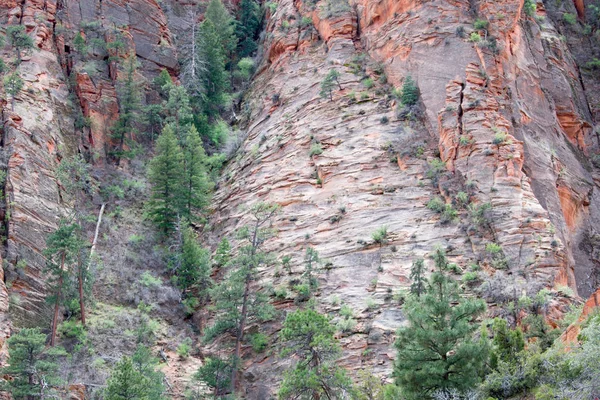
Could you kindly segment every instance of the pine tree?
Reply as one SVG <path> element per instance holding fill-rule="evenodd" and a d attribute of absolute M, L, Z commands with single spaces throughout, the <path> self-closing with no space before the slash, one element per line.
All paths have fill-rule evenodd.
<path fill-rule="evenodd" d="M 214 390 L 213 395 L 215 398 L 230 386 L 230 379 L 232 371 L 232 363 L 227 360 L 215 357 L 208 357 L 203 364 L 194 375 L 193 379 L 198 382 L 203 382 Z"/>
<path fill-rule="evenodd" d="M 500 361 L 514 363 L 519 353 L 524 350 L 525 342 L 523 332 L 518 328 L 513 330 L 508 328 L 508 325 L 506 320 L 499 318 L 495 318 L 492 327 L 492 331 L 494 336 L 492 341 L 493 349 L 491 353 L 490 364 L 492 368 L 496 368 Z"/>
<path fill-rule="evenodd" d="M 80 226 L 63 220 L 61 220 L 56 231 L 49 235 L 46 241 L 46 248 L 43 253 L 46 259 L 46 271 L 50 274 L 49 281 L 51 288 L 51 295 L 48 296 L 48 301 L 55 306 L 52 324 L 51 333 L 50 345 L 54 347 L 60 307 L 64 302 L 65 293 L 64 292 L 65 286 L 69 284 L 73 273 L 72 266 L 79 261 L 79 253 L 84 244 L 79 236 Z"/>
<path fill-rule="evenodd" d="M 317 251 L 311 247 L 307 247 L 304 260 L 305 264 L 305 270 L 302 276 L 309 288 L 309 292 L 311 293 L 317 289 L 318 285 L 318 281 L 314 274 L 314 270 L 321 261 L 319 255 Z"/>
<path fill-rule="evenodd" d="M 193 112 L 190 104 L 189 97 L 184 86 L 168 85 L 164 88 L 168 88 L 168 99 L 163 106 L 166 113 L 165 124 L 170 124 L 175 131 L 178 142 L 180 146 L 184 146 L 187 134 L 190 129 L 190 125 L 193 121 Z"/>
<path fill-rule="evenodd" d="M 293 311 L 286 317 L 280 334 L 280 338 L 284 345 L 281 355 L 286 356 L 293 354 L 298 358 L 297 363 L 285 373 L 278 394 L 278 399 L 301 399 L 306 400 L 326 398 L 331 399 L 340 399 L 347 398 L 352 387 L 351 382 L 342 368 L 336 365 L 336 360 L 340 353 L 339 345 L 334 337 L 335 329 L 330 323 L 327 317 L 311 309 Z"/>
<path fill-rule="evenodd" d="M 22 53 L 28 52 L 34 48 L 34 44 L 32 38 L 27 34 L 25 25 L 12 25 L 7 27 L 6 31 L 6 35 L 8 39 L 10 45 L 15 49 L 17 57 L 17 63 L 20 64 L 22 60 Z"/>
<path fill-rule="evenodd" d="M 194 219 L 194 214 L 202 211 L 208 202 L 211 185 L 206 172 L 206 156 L 201 139 L 195 127 L 191 125 L 186 136 L 186 141 L 183 146 L 184 164 L 184 185 L 182 193 L 182 199 L 184 203 L 184 217 L 191 220 Z"/>
<path fill-rule="evenodd" d="M 324 98 L 330 97 L 328 98 L 333 101 L 332 93 L 336 85 L 342 90 L 341 83 L 340 85 L 339 78 L 340 74 L 337 70 L 333 69 L 329 71 L 329 72 L 321 84 L 321 89 L 320 96 Z"/>
<path fill-rule="evenodd" d="M 197 297 L 203 302 L 207 300 L 208 294 L 208 290 L 211 284 L 210 273 L 211 275 L 210 260 L 209 253 L 198 244 L 196 236 L 192 228 L 188 227 L 183 233 L 182 258 L 180 267 L 177 272 L 177 284 L 184 292 L 191 288 L 195 289 Z"/>
<path fill-rule="evenodd" d="M 220 107 L 225 104 L 226 98 L 226 93 L 229 88 L 228 76 L 225 67 L 226 62 L 225 51 L 218 32 L 222 29 L 220 25 L 215 25 L 208 17 L 200 26 L 198 38 L 199 38 L 198 49 L 202 61 L 206 66 L 206 70 L 202 77 L 202 85 L 205 91 L 202 100 L 204 112 L 211 117 L 217 116 Z M 216 1 L 220 3 L 220 0 L 213 0 L 212 4 Z"/>
<path fill-rule="evenodd" d="M 220 242 L 216 250 L 214 260 L 216 268 L 221 268 L 225 266 L 230 260 L 231 256 L 230 251 L 231 253 L 231 247 L 230 243 L 225 236 Z"/>
<path fill-rule="evenodd" d="M 25 399 L 30 400 L 39 398 L 52 397 L 55 391 L 53 387 L 59 385 L 57 357 L 65 354 L 64 350 L 57 348 L 46 349 L 46 335 L 41 333 L 39 328 L 24 328 L 7 339 L 10 361 L 10 365 L 0 370 L 0 374 L 10 376 L 9 380 L 0 380 L 0 390 L 7 390 L 15 400 Z"/>
<path fill-rule="evenodd" d="M 181 190 L 183 183 L 183 155 L 180 147 L 177 142 L 174 129 L 171 124 L 165 126 L 162 133 L 157 140 L 156 147 L 156 155 L 150 162 L 148 179 L 152 185 L 150 199 L 147 205 L 147 214 L 150 220 L 154 222 L 158 228 L 165 237 L 174 231 L 179 218 L 182 204 L 181 197 Z"/>
<path fill-rule="evenodd" d="M 241 229 L 238 233 L 238 237 L 247 243 L 240 247 L 238 254 L 229 264 L 231 268 L 225 280 L 211 290 L 211 297 L 214 302 L 217 312 L 214 325 L 205 332 L 205 340 L 211 340 L 218 335 L 228 331 L 235 334 L 235 341 L 233 359 L 234 366 L 231 378 L 231 387 L 235 390 L 241 346 L 244 339 L 245 327 L 249 320 L 267 320 L 272 317 L 274 310 L 267 298 L 254 283 L 260 268 L 270 262 L 270 255 L 262 250 L 264 242 L 274 234 L 269 224 L 280 208 L 276 204 L 258 203 L 250 210 L 253 220 L 251 224 Z"/>
<path fill-rule="evenodd" d="M 107 385 L 104 395 L 104 400 L 160 400 L 164 399 L 163 395 L 164 389 L 162 382 L 164 378 L 162 373 L 156 372 L 149 352 L 147 348 L 140 346 L 132 357 L 123 357 L 117 364 L 110 377 L 107 381 Z"/>
<path fill-rule="evenodd" d="M 159 370 L 157 370 L 158 360 L 157 358 L 153 356 L 150 349 L 144 345 L 138 344 L 135 352 L 131 357 L 134 369 L 139 375 L 147 378 L 148 383 L 146 387 L 147 396 L 147 400 L 161 400 L 165 399 L 164 395 L 165 388 L 163 382 L 165 378 L 164 374 Z"/>
<path fill-rule="evenodd" d="M 221 0 L 211 0 L 207 8 L 205 15 L 205 21 L 209 21 L 215 28 L 222 49 L 225 56 L 231 55 L 235 49 L 237 44 L 237 39 L 234 33 L 235 29 L 234 19 L 231 16 L 229 12 L 225 7 Z"/>
<path fill-rule="evenodd" d="M 11 74 L 7 75 L 3 78 L 3 82 L 6 93 L 11 96 L 11 110 L 14 111 L 15 102 L 15 98 L 17 94 L 21 91 L 24 85 L 24 82 L 19 75 L 17 71 L 16 71 Z"/>
<path fill-rule="evenodd" d="M 169 92 L 172 86 L 174 86 L 170 75 L 166 69 L 162 69 L 159 75 L 153 79 L 152 86 L 158 93 L 162 99 L 168 99 Z"/>
<path fill-rule="evenodd" d="M 119 83 L 118 91 L 119 109 L 119 117 L 113 128 L 113 134 L 118 140 L 117 150 L 115 152 L 117 159 L 116 166 L 120 165 L 121 158 L 125 155 L 124 148 L 127 139 L 132 144 L 137 131 L 136 127 L 141 107 L 141 96 L 139 84 L 136 82 L 137 60 L 135 55 L 130 55 L 125 62 L 125 73 L 124 77 Z"/>
<path fill-rule="evenodd" d="M 259 28 L 261 20 L 260 7 L 255 0 L 241 0 L 239 7 L 235 32 L 238 43 L 238 56 L 242 58 L 250 56 L 257 48 L 257 46 L 255 38 Z"/>
<path fill-rule="evenodd" d="M 424 261 L 422 258 L 416 260 L 411 267 L 410 278 L 411 280 L 410 293 L 418 297 L 420 297 L 425 291 L 424 263 Z"/>
<path fill-rule="evenodd" d="M 79 54 L 81 57 L 85 57 L 87 55 L 88 49 L 85 38 L 84 37 L 81 33 L 82 32 L 78 32 L 75 36 L 73 40 L 73 45 L 75 49 Z"/>
<path fill-rule="evenodd" d="M 401 100 L 403 105 L 407 106 L 411 106 L 416 104 L 419 98 L 419 91 L 414 80 L 413 80 L 411 76 L 407 76 L 403 84 L 402 91 Z"/>
<path fill-rule="evenodd" d="M 461 391 L 472 388 L 477 384 L 488 357 L 488 345 L 482 340 L 476 341 L 473 337 L 479 325 L 473 320 L 485 311 L 485 301 L 460 298 L 461 292 L 457 283 L 447 274 L 448 264 L 444 250 L 438 249 L 434 255 L 436 269 L 427 282 L 426 292 L 419 297 L 409 296 L 403 310 L 410 325 L 399 328 L 396 341 L 397 355 L 394 366 L 394 374 L 396 381 L 408 399 L 418 399 L 429 398 L 436 391 L 448 392 L 454 389 Z"/>

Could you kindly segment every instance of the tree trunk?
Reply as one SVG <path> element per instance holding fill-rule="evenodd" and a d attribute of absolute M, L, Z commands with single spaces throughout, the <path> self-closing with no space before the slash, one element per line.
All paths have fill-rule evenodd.
<path fill-rule="evenodd" d="M 60 298 L 62 289 L 63 281 L 63 273 L 64 269 L 65 253 L 63 252 L 61 261 L 61 265 L 59 281 L 58 286 L 54 313 L 53 318 L 51 338 L 50 342 L 50 346 L 54 346 L 55 344 L 57 327 L 58 319 L 60 304 Z"/>
<path fill-rule="evenodd" d="M 231 384 L 231 388 L 232 392 L 235 392 L 237 373 L 237 365 L 241 350 L 241 343 L 243 339 L 244 332 L 248 309 L 247 311 L 247 307 L 250 285 L 250 275 L 248 274 L 246 279 L 244 292 L 242 304 L 242 308 L 239 327 L 236 339 L 234 357 L 234 366 L 232 372 Z"/>
<path fill-rule="evenodd" d="M 83 266 L 80 265 L 80 270 L 78 275 L 79 285 L 79 296 L 80 308 L 81 320 L 82 324 L 84 327 L 86 326 L 85 311 L 84 295 L 83 290 Z"/>

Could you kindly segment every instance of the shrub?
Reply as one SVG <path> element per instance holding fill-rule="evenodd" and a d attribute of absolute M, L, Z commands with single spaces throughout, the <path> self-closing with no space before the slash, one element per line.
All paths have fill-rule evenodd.
<path fill-rule="evenodd" d="M 351 11 L 352 10 L 347 0 L 327 0 L 321 11 L 321 16 L 325 18 L 330 18 L 338 16 Z"/>
<path fill-rule="evenodd" d="M 160 278 L 157 278 L 152 275 L 149 271 L 144 271 L 140 277 L 139 279 L 139 283 L 143 286 L 148 287 L 157 287 L 161 286 L 162 282 Z"/>
<path fill-rule="evenodd" d="M 476 19 L 476 20 L 474 23 L 474 28 L 477 30 L 483 30 L 488 28 L 489 22 L 486 20 L 480 19 Z"/>
<path fill-rule="evenodd" d="M 353 331 L 353 330 L 357 324 L 356 320 L 352 318 L 347 318 L 349 319 L 341 319 L 337 322 L 336 327 L 339 331 L 345 333 Z"/>
<path fill-rule="evenodd" d="M 372 78 L 367 78 L 362 82 L 366 89 L 370 89 L 374 86 L 374 82 Z"/>
<path fill-rule="evenodd" d="M 426 173 L 427 178 L 431 179 L 435 185 L 436 184 L 440 176 L 446 169 L 446 165 L 441 159 L 437 158 L 432 160 L 428 163 L 428 169 Z"/>
<path fill-rule="evenodd" d="M 493 142 L 493 144 L 498 146 L 505 143 L 507 140 L 508 135 L 506 133 L 502 132 L 497 132 L 494 137 Z"/>
<path fill-rule="evenodd" d="M 276 287 L 274 290 L 274 294 L 277 298 L 284 299 L 287 297 L 287 289 L 284 287 Z"/>
<path fill-rule="evenodd" d="M 569 25 L 573 25 L 576 24 L 577 20 L 577 18 L 575 14 L 568 13 L 564 13 L 563 16 L 563 21 Z"/>
<path fill-rule="evenodd" d="M 387 240 L 388 233 L 387 228 L 386 226 L 382 226 L 372 233 L 372 238 L 374 242 L 380 244 L 380 245 L 384 244 Z"/>
<path fill-rule="evenodd" d="M 332 306 L 336 306 L 340 304 L 341 301 L 339 296 L 337 295 L 332 295 L 329 300 Z"/>
<path fill-rule="evenodd" d="M 311 158 L 312 157 L 316 155 L 320 155 L 323 153 L 323 149 L 321 144 L 319 143 L 313 143 L 311 146 L 309 154 Z"/>
<path fill-rule="evenodd" d="M 523 9 L 526 15 L 529 16 L 533 16 L 535 13 L 537 6 L 536 8 L 535 0 L 525 0 L 524 3 Z"/>
<path fill-rule="evenodd" d="M 84 327 L 80 321 L 72 320 L 67 320 L 60 324 L 58 328 L 58 332 L 65 338 L 74 339 L 79 343 L 84 343 L 87 337 L 87 333 Z"/>
<path fill-rule="evenodd" d="M 463 275 L 462 280 L 465 282 L 472 282 L 477 280 L 478 278 L 478 274 L 475 272 L 470 271 L 468 272 L 467 272 Z"/>
<path fill-rule="evenodd" d="M 472 42 L 477 43 L 481 41 L 481 36 L 480 34 L 476 32 L 472 32 L 470 35 L 469 40 Z"/>
<path fill-rule="evenodd" d="M 352 318 L 354 316 L 354 312 L 352 308 L 350 306 L 346 305 L 342 305 L 340 310 L 339 313 L 342 317 L 348 319 L 348 318 Z"/>
<path fill-rule="evenodd" d="M 501 246 L 495 243 L 488 243 L 486 246 L 486 251 L 490 257 L 490 263 L 494 269 L 505 269 L 509 266 L 503 252 Z"/>
<path fill-rule="evenodd" d="M 449 223 L 454 221 L 458 218 L 458 214 L 457 211 L 453 208 L 451 204 L 446 204 L 442 213 L 441 218 L 440 220 L 442 224 Z"/>
<path fill-rule="evenodd" d="M 461 38 L 464 38 L 465 36 L 465 30 L 464 26 L 458 26 L 455 31 L 457 36 Z"/>
<path fill-rule="evenodd" d="M 468 194 L 465 192 L 462 191 L 457 193 L 456 198 L 457 203 L 462 207 L 466 206 L 468 204 L 469 198 Z"/>
<path fill-rule="evenodd" d="M 256 333 L 252 335 L 251 334 L 250 341 L 254 352 L 259 353 L 263 351 L 267 348 L 268 342 L 268 337 L 264 334 L 260 333 Z"/>
<path fill-rule="evenodd" d="M 595 69 L 593 70 L 600 69 L 600 61 L 599 59 L 594 57 L 593 59 L 585 64 L 585 67 L 589 69 Z"/>
<path fill-rule="evenodd" d="M 437 213 L 440 213 L 444 211 L 446 203 L 439 197 L 433 197 L 427 204 L 427 208 Z"/>
<path fill-rule="evenodd" d="M 192 339 L 188 337 L 186 337 L 178 346 L 176 350 L 176 352 L 181 359 L 186 359 L 189 357 L 191 349 L 192 343 Z"/>

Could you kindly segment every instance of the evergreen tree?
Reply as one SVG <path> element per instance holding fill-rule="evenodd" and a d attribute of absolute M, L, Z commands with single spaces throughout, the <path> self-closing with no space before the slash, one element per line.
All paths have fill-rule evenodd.
<path fill-rule="evenodd" d="M 216 30 L 216 33 L 218 37 L 218 42 L 225 56 L 231 55 L 235 49 L 237 44 L 237 39 L 234 33 L 235 29 L 235 23 L 229 12 L 225 7 L 221 0 L 211 0 L 207 8 L 205 15 L 205 21 L 209 21 Z"/>
<path fill-rule="evenodd" d="M 165 237 L 174 231 L 179 218 L 182 203 L 181 198 L 181 190 L 183 183 L 183 155 L 180 147 L 177 142 L 174 129 L 171 124 L 165 126 L 162 133 L 157 140 L 156 147 L 156 156 L 150 161 L 149 172 L 149 180 L 152 185 L 150 199 L 147 205 L 147 212 L 149 219 L 155 223 L 157 227 Z"/>
<path fill-rule="evenodd" d="M 163 400 L 165 388 L 163 384 L 165 377 L 161 371 L 157 370 L 158 360 L 157 358 L 153 356 L 150 349 L 143 345 L 139 344 L 131 358 L 134 369 L 140 376 L 146 377 L 148 383 L 146 387 L 147 395 L 147 400 Z"/>
<path fill-rule="evenodd" d="M 193 112 L 190 104 L 189 97 L 184 86 L 168 85 L 164 88 L 168 89 L 168 100 L 163 106 L 166 113 L 165 124 L 170 124 L 175 131 L 178 142 L 180 146 L 184 146 L 186 141 L 187 134 L 190 129 L 190 125 L 193 121 Z"/>
<path fill-rule="evenodd" d="M 407 76 L 403 84 L 402 90 L 401 101 L 403 105 L 407 106 L 411 106 L 416 104 L 419 98 L 419 91 L 414 80 L 413 80 L 411 76 Z"/>
<path fill-rule="evenodd" d="M 396 381 L 408 399 L 421 399 L 430 397 L 436 391 L 448 392 L 454 389 L 461 391 L 472 388 L 478 383 L 480 375 L 487 360 L 488 352 L 487 344 L 482 340 L 478 342 L 472 337 L 479 326 L 473 320 L 485 311 L 485 302 L 481 300 L 462 299 L 458 284 L 447 274 L 448 264 L 444 250 L 437 249 L 434 255 L 436 270 L 427 282 L 426 292 L 419 297 L 411 296 L 407 299 L 404 309 L 409 325 L 399 329 L 396 342 L 397 356 L 394 366 L 394 374 Z"/>
<path fill-rule="evenodd" d="M 205 163 L 207 158 L 199 134 L 195 127 L 192 124 L 187 135 L 187 139 L 183 147 L 184 163 L 184 186 L 182 191 L 184 206 L 184 216 L 190 220 L 194 218 L 194 213 L 201 211 L 208 204 L 209 194 L 211 186 L 207 176 Z"/>
<path fill-rule="evenodd" d="M 422 295 L 425 291 L 424 263 L 424 259 L 417 259 L 411 266 L 410 278 L 411 280 L 410 293 L 418 297 Z"/>
<path fill-rule="evenodd" d="M 15 99 L 16 95 L 21 91 L 24 85 L 24 82 L 19 75 L 17 71 L 16 71 L 11 74 L 7 75 L 3 78 L 3 82 L 6 93 L 11 96 L 11 110 L 14 111 Z"/>
<path fill-rule="evenodd" d="M 221 268 L 225 266 L 230 260 L 231 256 L 230 251 L 231 253 L 231 247 L 230 243 L 225 236 L 220 242 L 216 250 L 214 259 L 216 268 Z"/>
<path fill-rule="evenodd" d="M 34 48 L 34 44 L 32 38 L 27 34 L 25 25 L 12 25 L 7 27 L 6 31 L 6 35 L 8 39 L 10 45 L 15 49 L 17 57 L 17 63 L 20 64 L 22 60 L 22 53 L 26 53 Z"/>
<path fill-rule="evenodd" d="M 79 155 L 63 158 L 58 167 L 56 172 L 56 176 L 60 184 L 62 199 L 74 200 L 75 218 L 80 224 L 87 205 L 88 196 L 94 189 L 89 175 L 90 165 Z M 90 267 L 89 253 L 80 229 L 74 233 L 79 237 L 79 247 L 77 258 L 73 272 L 76 276 L 79 299 L 79 308 L 82 325 L 86 326 L 85 298 L 91 294 L 94 277 Z"/>
<path fill-rule="evenodd" d="M 208 295 L 208 290 L 211 284 L 210 273 L 211 275 L 210 260 L 209 253 L 198 244 L 196 236 L 192 228 L 188 227 L 183 233 L 182 258 L 180 267 L 177 272 L 177 283 L 180 288 L 185 291 L 191 288 L 195 289 L 201 302 L 206 302 Z"/>
<path fill-rule="evenodd" d="M 201 59 L 206 66 L 206 70 L 202 77 L 202 85 L 205 91 L 202 100 L 204 112 L 211 117 L 217 116 L 220 107 L 226 103 L 226 92 L 229 88 L 228 76 L 225 67 L 225 52 L 219 32 L 221 29 L 221 25 L 215 25 L 208 17 L 200 26 L 198 38 L 199 36 L 200 40 L 198 44 L 198 49 Z M 210 3 L 219 2 L 220 4 L 220 0 L 214 0 Z"/>
<path fill-rule="evenodd" d="M 311 293 L 316 290 L 318 286 L 318 282 L 317 278 L 313 275 L 315 267 L 321 262 L 319 255 L 317 251 L 311 247 L 307 247 L 304 260 L 305 264 L 305 270 L 302 276 L 309 288 L 309 292 Z"/>
<path fill-rule="evenodd" d="M 123 357 L 117 364 L 107 382 L 104 399 L 107 400 L 160 400 L 164 399 L 163 395 L 164 389 L 162 382 L 164 378 L 163 374 L 155 371 L 154 362 L 147 348 L 140 346 L 132 357 Z"/>
<path fill-rule="evenodd" d="M 163 126 L 163 104 L 148 104 L 144 109 L 143 120 L 147 127 L 147 134 L 149 134 L 151 142 L 154 143 L 155 138 L 155 134 L 161 130 Z"/>
<path fill-rule="evenodd" d="M 210 387 L 213 388 L 213 395 L 215 398 L 230 386 L 230 379 L 232 371 L 232 366 L 231 362 L 215 357 L 208 357 L 203 364 L 194 375 L 193 378 L 196 381 L 203 382 Z"/>
<path fill-rule="evenodd" d="M 269 225 L 279 208 L 276 204 L 258 203 L 250 210 L 253 220 L 251 224 L 241 229 L 238 233 L 238 237 L 247 243 L 240 247 L 237 257 L 230 261 L 231 269 L 224 281 L 211 290 L 211 297 L 214 302 L 217 313 L 214 325 L 205 332 L 205 340 L 210 340 L 222 333 L 228 331 L 235 334 L 235 341 L 233 359 L 234 366 L 231 378 L 231 388 L 235 389 L 241 345 L 244 339 L 245 327 L 249 320 L 269 320 L 272 316 L 275 309 L 268 303 L 268 299 L 258 286 L 253 284 L 261 267 L 272 261 L 270 255 L 262 250 L 264 242 L 274 235 Z"/>
<path fill-rule="evenodd" d="M 294 311 L 286 317 L 280 334 L 280 338 L 284 344 L 281 356 L 295 355 L 298 359 L 297 363 L 285 373 L 278 395 L 278 399 L 295 399 L 308 400 L 325 398 L 330 399 L 340 399 L 347 398 L 352 387 L 351 382 L 342 368 L 336 365 L 336 360 L 340 353 L 339 345 L 334 337 L 335 329 L 330 323 L 327 317 L 311 309 Z"/>
<path fill-rule="evenodd" d="M 73 40 L 73 45 L 75 49 L 80 55 L 81 57 L 85 57 L 87 55 L 88 49 L 85 38 L 83 36 L 79 31 L 75 36 Z"/>
<path fill-rule="evenodd" d="M 342 90 L 341 83 L 340 85 L 339 78 L 340 74 L 337 70 L 333 69 L 329 71 L 329 72 L 321 84 L 321 89 L 320 96 L 324 98 L 330 97 L 328 98 L 333 101 L 332 93 L 336 85 Z"/>
<path fill-rule="evenodd" d="M 10 365 L 0 370 L 0 374 L 10 376 L 12 379 L 4 380 L 0 379 L 0 390 L 7 390 L 15 400 L 25 399 L 30 400 L 48 397 L 53 397 L 54 387 L 60 384 L 58 377 L 58 365 L 56 361 L 57 357 L 65 354 L 64 350 L 57 348 L 46 349 L 46 335 L 41 333 L 38 328 L 24 328 L 7 339 L 10 361 Z"/>
<path fill-rule="evenodd" d="M 237 53 L 240 58 L 249 57 L 257 48 L 257 46 L 255 38 L 260 27 L 261 19 L 261 14 L 260 7 L 255 0 L 241 0 L 238 11 L 235 33 L 237 37 L 238 45 Z"/>
<path fill-rule="evenodd" d="M 79 225 L 71 223 L 61 220 L 56 231 L 49 235 L 46 241 L 46 248 L 43 253 L 46 259 L 46 270 L 50 275 L 48 282 L 51 289 L 48 301 L 55 306 L 52 324 L 50 345 L 55 346 L 56 333 L 58 322 L 60 306 L 64 303 L 65 295 L 65 287 L 70 284 L 71 275 L 73 272 L 71 267 L 79 261 L 79 253 L 83 245 L 82 241 L 79 235 L 81 229 Z"/>
<path fill-rule="evenodd" d="M 135 77 L 137 69 L 137 60 L 135 55 L 130 55 L 125 62 L 125 73 L 124 77 L 119 83 L 118 89 L 119 111 L 119 116 L 113 128 L 113 134 L 118 140 L 117 150 L 115 152 L 117 159 L 116 166 L 120 165 L 121 158 L 125 155 L 124 148 L 126 140 L 133 145 L 141 104 L 141 94 L 139 85 L 136 81 Z"/>
<path fill-rule="evenodd" d="M 499 361 L 510 362 L 514 362 L 516 359 L 518 354 L 524 350 L 525 344 L 523 332 L 518 328 L 513 330 L 508 328 L 508 325 L 506 320 L 499 318 L 495 318 L 492 327 L 492 331 L 494 335 L 492 343 L 493 347 L 490 359 L 490 366 L 495 369 Z"/>
<path fill-rule="evenodd" d="M 162 69 L 159 75 L 155 77 L 152 83 L 153 87 L 158 93 L 162 99 L 168 99 L 169 92 L 172 86 L 174 86 L 170 75 L 166 69 Z"/>

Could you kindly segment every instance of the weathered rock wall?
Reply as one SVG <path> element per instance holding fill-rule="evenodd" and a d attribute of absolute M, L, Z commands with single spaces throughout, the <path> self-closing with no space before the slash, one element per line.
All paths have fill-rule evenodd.
<path fill-rule="evenodd" d="M 387 374 L 391 368 L 393 333 L 403 318 L 400 308 L 391 301 L 389 294 L 407 286 L 410 266 L 414 259 L 425 255 L 437 245 L 444 245 L 453 261 L 463 268 L 480 260 L 488 276 L 494 274 L 484 248 L 492 241 L 500 244 L 508 262 L 507 282 L 542 287 L 570 286 L 585 296 L 596 286 L 587 277 L 595 266 L 584 246 L 596 219 L 595 172 L 586 157 L 597 145 L 576 65 L 543 9 L 539 3 L 535 19 L 524 15 L 520 1 L 356 1 L 347 12 L 326 19 L 316 8 L 290 0 L 282 0 L 268 22 L 265 43 L 265 60 L 244 105 L 248 137 L 236 159 L 227 168 L 215 198 L 216 209 L 211 223 L 225 236 L 246 223 L 245 207 L 259 201 L 277 202 L 283 209 L 275 224 L 279 234 L 270 244 L 279 255 L 293 255 L 291 277 L 273 265 L 260 273 L 264 282 L 284 288 L 302 272 L 303 251 L 309 246 L 316 248 L 325 262 L 320 278 L 319 302 L 321 310 L 337 315 L 335 296 L 355 310 L 359 322 L 351 334 L 340 337 L 344 347 L 343 364 L 353 370 L 368 366 Z M 422 124 L 396 118 L 395 105 L 379 82 L 369 89 L 351 70 L 364 53 L 383 66 L 388 80 L 398 87 L 409 74 L 418 82 L 424 113 Z M 491 230 L 483 234 L 472 227 L 467 211 L 460 211 L 460 224 L 440 224 L 438 215 L 425 207 L 430 198 L 440 193 L 449 203 L 460 189 L 466 191 L 475 205 L 491 204 Z M 246 377 L 249 398 L 259 398 L 272 389 L 279 363 L 276 357 L 256 358 L 248 347 L 244 356 L 248 370 Z M 434 186 L 427 177 L 428 162 L 438 150 L 450 173 Z M 319 98 L 320 84 L 329 70 L 339 70 L 341 88 L 334 89 L 333 100 Z M 469 40 L 476 17 L 489 19 L 489 28 L 479 33 L 486 42 L 474 43 Z M 373 232 L 385 224 L 390 234 L 389 243 L 381 248 L 370 239 Z M 290 300 L 277 304 L 282 311 L 295 307 Z M 322 154 L 310 156 L 311 146 L 321 144 Z M 312 19 L 313 27 L 297 23 L 303 17 Z M 373 61 L 365 71 L 377 78 Z"/>
<path fill-rule="evenodd" d="M 11 322 L 22 326 L 33 325 L 46 320 L 44 261 L 41 253 L 45 245 L 45 235 L 56 227 L 58 221 L 65 213 L 54 172 L 59 159 L 77 147 L 77 139 L 73 125 L 73 104 L 68 101 L 68 91 L 54 48 L 52 25 L 55 20 L 56 3 L 28 1 L 22 4 L 4 3 L 0 9 L 0 20 L 4 23 L 23 24 L 34 39 L 35 49 L 23 57 L 23 62 L 17 67 L 25 87 L 16 97 L 13 111 L 10 104 L 6 104 L 2 112 L 3 132 L 2 142 L 7 169 L 4 197 L 6 203 L 5 230 L 6 258 L 4 279 L 9 289 Z M 6 62 L 15 57 L 8 49 L 4 49 L 3 56 Z"/>

